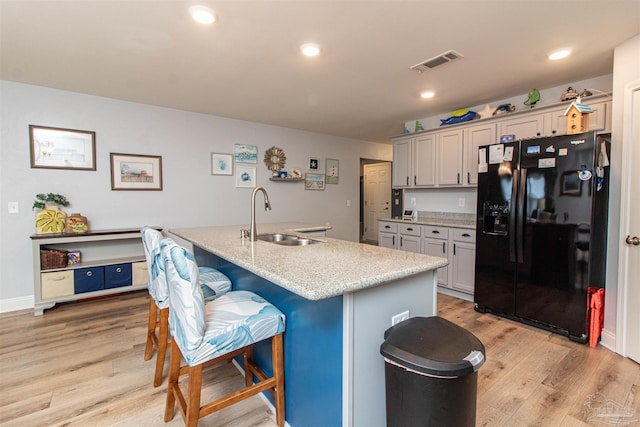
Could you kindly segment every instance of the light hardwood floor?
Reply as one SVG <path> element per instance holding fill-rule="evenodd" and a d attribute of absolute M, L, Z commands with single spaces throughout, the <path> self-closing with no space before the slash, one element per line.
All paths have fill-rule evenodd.
<path fill-rule="evenodd" d="M 154 362 L 143 362 L 148 294 L 142 291 L 101 299 L 60 305 L 35 318 L 31 311 L 0 314 L 0 426 L 183 426 L 179 413 L 170 424 L 163 421 L 166 381 L 158 388 L 152 388 Z M 565 338 L 494 316 L 476 313 L 471 303 L 439 294 L 439 314 L 474 333 L 486 346 L 487 360 L 478 375 L 477 426 L 535 426 L 640 425 L 640 365 L 599 346 L 594 349 L 572 342 Z M 200 426 L 248 426 L 271 427 L 275 425 L 267 408 L 258 396 L 200 420 Z M 204 398 L 240 385 L 244 381 L 233 365 L 223 364 L 210 370 L 205 376 Z M 607 399 L 611 408 L 618 405 L 630 416 L 610 419 L 607 425 L 592 417 Z M 595 400 L 589 407 L 590 396 L 595 396 Z"/>

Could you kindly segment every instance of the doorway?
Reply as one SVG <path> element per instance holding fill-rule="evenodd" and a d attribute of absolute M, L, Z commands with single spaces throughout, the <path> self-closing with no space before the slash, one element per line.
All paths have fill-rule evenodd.
<path fill-rule="evenodd" d="M 361 192 L 360 215 L 360 241 L 363 243 L 378 244 L 378 219 L 383 219 L 391 217 L 391 162 L 366 159 L 361 159 Z"/>

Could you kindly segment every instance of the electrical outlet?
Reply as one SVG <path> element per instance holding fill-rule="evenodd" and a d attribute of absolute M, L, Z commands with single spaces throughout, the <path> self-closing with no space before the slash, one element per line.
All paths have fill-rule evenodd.
<path fill-rule="evenodd" d="M 17 202 L 8 202 L 8 213 L 12 214 L 16 214 L 19 213 L 19 203 Z"/>
<path fill-rule="evenodd" d="M 459 197 L 458 202 L 459 207 L 464 207 L 465 205 L 465 200 L 464 198 L 460 198 Z"/>
<path fill-rule="evenodd" d="M 410 202 L 411 206 L 416 206 L 416 198 L 410 198 Z"/>
<path fill-rule="evenodd" d="M 410 315 L 410 311 L 408 310 L 403 312 L 402 312 L 392 316 L 391 320 L 391 324 L 392 326 L 405 320 L 409 319 Z"/>

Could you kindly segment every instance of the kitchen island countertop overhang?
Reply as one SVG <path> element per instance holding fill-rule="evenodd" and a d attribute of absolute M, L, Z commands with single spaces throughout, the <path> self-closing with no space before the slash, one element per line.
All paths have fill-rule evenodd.
<path fill-rule="evenodd" d="M 380 285 L 388 282 L 446 266 L 448 261 L 442 258 L 402 251 L 326 237 L 312 237 L 322 243 L 304 246 L 283 246 L 259 240 L 252 242 L 247 238 L 241 238 L 241 230 L 247 226 L 235 226 L 207 227 L 172 229 L 169 232 L 218 256 L 309 300 L 319 300 Z M 307 237 L 302 233 L 327 230 L 329 226 L 315 226 L 302 223 L 281 223 L 277 224 L 261 224 L 259 228 L 260 234 L 273 233 L 288 233 Z"/>

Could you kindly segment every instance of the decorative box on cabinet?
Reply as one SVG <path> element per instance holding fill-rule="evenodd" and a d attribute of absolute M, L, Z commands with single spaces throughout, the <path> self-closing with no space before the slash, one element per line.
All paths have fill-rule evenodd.
<path fill-rule="evenodd" d="M 32 235 L 34 283 L 34 315 L 42 315 L 45 309 L 53 307 L 56 303 L 147 288 L 146 262 L 139 229 L 120 229 L 118 230 L 96 230 L 81 234 Z M 40 251 L 41 247 L 81 252 L 81 263 L 54 269 L 41 270 Z"/>

